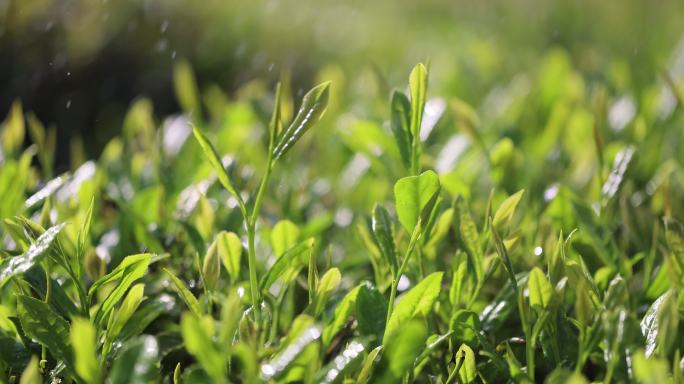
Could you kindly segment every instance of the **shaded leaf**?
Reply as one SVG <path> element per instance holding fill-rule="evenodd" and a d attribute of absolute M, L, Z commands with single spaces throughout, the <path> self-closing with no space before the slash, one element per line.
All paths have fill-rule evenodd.
<path fill-rule="evenodd" d="M 410 116 L 411 106 L 410 102 L 404 93 L 395 90 L 392 95 L 390 117 L 391 115 L 391 128 L 404 166 L 408 169 L 410 166 L 410 162 L 412 137 L 410 129 Z"/>
<path fill-rule="evenodd" d="M 372 225 L 371 225 L 374 237 L 375 240 L 386 261 L 391 267 L 392 273 L 395 274 L 398 268 L 396 253 L 396 249 L 391 219 L 387 210 L 381 204 L 376 204 L 373 209 Z"/>
<path fill-rule="evenodd" d="M 159 346 L 157 340 L 152 336 L 141 336 L 143 337 L 130 341 L 124 345 L 114 361 L 110 373 L 109 381 L 113 384 L 142 383 L 154 383 L 159 374 Z"/>
<path fill-rule="evenodd" d="M 47 347 L 50 353 L 57 359 L 65 362 L 70 368 L 72 359 L 71 350 L 69 342 L 69 324 L 60 316 L 54 312 L 43 302 L 28 296 L 21 295 L 17 295 L 17 313 L 20 320 L 23 331 L 30 337 L 36 340 Z"/>

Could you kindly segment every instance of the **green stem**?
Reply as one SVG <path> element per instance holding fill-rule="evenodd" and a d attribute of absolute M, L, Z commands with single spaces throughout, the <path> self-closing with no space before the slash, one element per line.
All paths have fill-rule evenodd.
<path fill-rule="evenodd" d="M 256 253 L 255 246 L 256 224 L 259 215 L 260 207 L 262 203 L 264 194 L 268 184 L 273 166 L 272 155 L 272 151 L 269 151 L 267 166 L 265 173 L 262 179 L 255 199 L 255 203 L 253 208 L 251 217 L 247 219 L 248 242 L 248 256 L 249 272 L 252 300 L 257 326 L 259 326 L 261 321 L 260 294 L 258 287 L 256 268 Z"/>
<path fill-rule="evenodd" d="M 414 230 L 409 243 L 406 254 L 397 272 L 393 277 L 390 294 L 387 317 L 386 320 L 386 327 L 389 322 L 393 309 L 394 303 L 396 296 L 398 284 L 402 275 L 408 264 L 411 254 L 412 254 L 418 239 L 420 236 L 420 224 L 418 224 Z"/>

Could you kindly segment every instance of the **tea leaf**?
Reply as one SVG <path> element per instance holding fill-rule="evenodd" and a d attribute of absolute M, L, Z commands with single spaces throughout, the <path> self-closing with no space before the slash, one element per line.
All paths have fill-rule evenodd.
<path fill-rule="evenodd" d="M 72 321 L 70 333 L 70 341 L 74 352 L 75 364 L 75 369 L 78 374 L 85 382 L 94 384 L 100 382 L 100 367 L 97 358 L 96 346 L 97 344 L 97 335 L 95 327 L 87 320 L 82 318 L 76 318 Z"/>
<path fill-rule="evenodd" d="M 535 266 L 530 273 L 528 283 L 530 306 L 545 309 L 549 306 L 553 293 L 553 288 L 546 278 L 543 272 Z"/>
<path fill-rule="evenodd" d="M 398 268 L 396 254 L 392 224 L 389 214 L 383 206 L 376 204 L 373 209 L 372 227 L 374 238 L 386 261 L 391 267 L 392 273 L 395 274 Z"/>
<path fill-rule="evenodd" d="M 214 241 L 217 245 L 217 249 L 222 262 L 228 273 L 233 281 L 238 281 L 240 273 L 241 257 L 243 248 L 241 240 L 235 233 L 231 232 L 221 231 L 216 237 Z"/>
<path fill-rule="evenodd" d="M 30 337 L 36 340 L 47 347 L 52 355 L 57 359 L 66 363 L 68 367 L 72 367 L 72 355 L 69 340 L 69 324 L 60 316 L 51 310 L 45 303 L 28 296 L 21 295 L 17 295 L 17 314 L 20 320 L 23 331 Z"/>
<path fill-rule="evenodd" d="M 427 69 L 421 62 L 413 68 L 409 77 L 409 83 L 411 98 L 411 110 L 410 131 L 414 141 L 419 140 L 421 124 L 426 100 L 427 84 L 428 78 Z"/>
<path fill-rule="evenodd" d="M 425 316 L 430 312 L 435 301 L 440 292 L 443 272 L 435 272 L 429 275 L 409 291 L 400 299 L 391 315 L 384 334 L 383 344 L 386 344 L 391 337 L 401 329 L 409 321 L 415 317 Z"/>
<path fill-rule="evenodd" d="M 280 220 L 274 227 L 271 233 L 271 244 L 276 257 L 280 257 L 283 253 L 298 243 L 300 231 L 297 225 L 288 220 Z"/>
<path fill-rule="evenodd" d="M 173 287 L 190 310 L 195 316 L 200 317 L 202 313 L 200 305 L 197 299 L 190 291 L 183 282 L 174 275 L 171 271 L 167 269 L 163 269 L 173 284 Z"/>
<path fill-rule="evenodd" d="M 285 154 L 301 137 L 308 129 L 318 122 L 325 112 L 328 105 L 330 82 L 325 82 L 313 88 L 304 96 L 300 108 L 291 124 L 280 136 L 277 144 L 273 151 L 273 158 L 277 160 Z"/>
<path fill-rule="evenodd" d="M 140 338 L 129 342 L 124 345 L 114 361 L 110 373 L 110 380 L 112 384 L 139 383 L 146 383 L 153 382 L 155 377 L 159 375 L 159 345 L 154 336 L 143 336 Z"/>
<path fill-rule="evenodd" d="M 11 277 L 25 272 L 39 263 L 43 260 L 50 250 L 58 234 L 66 224 L 62 223 L 48 229 L 39 236 L 34 243 L 33 242 L 24 254 L 3 260 L 0 269 L 0 287 L 4 285 Z"/>
<path fill-rule="evenodd" d="M 410 102 L 404 93 L 395 90 L 392 95 L 391 104 L 391 128 L 403 163 L 406 168 L 410 168 L 411 154 L 411 144 L 413 140 L 410 128 L 411 120 L 410 121 L 411 106 Z"/>
<path fill-rule="evenodd" d="M 300 268 L 305 265 L 306 261 L 302 256 L 308 250 L 313 246 L 313 239 L 309 239 L 299 243 L 286 251 L 280 256 L 262 279 L 260 285 L 260 289 L 265 290 L 269 289 L 272 284 L 290 268 Z"/>
<path fill-rule="evenodd" d="M 523 189 L 510 196 L 500 205 L 495 214 L 493 218 L 493 225 L 498 228 L 506 222 L 510 220 L 514 213 L 517 206 L 522 198 L 524 193 L 524 189 Z"/>
<path fill-rule="evenodd" d="M 425 211 L 433 209 L 430 203 L 434 201 L 440 189 L 439 178 L 434 171 L 425 171 L 421 175 L 406 177 L 401 179 L 395 183 L 394 190 L 397 213 L 400 222 L 404 228 L 408 233 L 412 233 L 418 223 L 420 218 L 425 215 Z"/>

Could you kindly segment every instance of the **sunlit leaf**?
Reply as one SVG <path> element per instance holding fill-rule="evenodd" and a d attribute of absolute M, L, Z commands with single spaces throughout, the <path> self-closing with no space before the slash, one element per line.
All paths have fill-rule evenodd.
<path fill-rule="evenodd" d="M 304 96 L 300 108 L 290 126 L 279 136 L 276 147 L 274 148 L 273 155 L 274 159 L 278 159 L 284 155 L 301 137 L 305 132 L 319 121 L 327 108 L 329 96 L 330 82 L 325 82 L 313 88 Z"/>
<path fill-rule="evenodd" d="M 430 312 L 435 301 L 441 289 L 441 283 L 444 272 L 434 272 L 424 279 L 400 298 L 393 311 L 387 324 L 384 335 L 383 343 L 387 343 L 392 337 L 400 331 L 407 322 L 416 317 L 426 316 Z"/>
<path fill-rule="evenodd" d="M 394 190 L 397 214 L 400 222 L 404 228 L 408 233 L 412 233 L 419 220 L 426 210 L 432 210 L 430 203 L 434 201 L 440 189 L 439 178 L 434 171 L 425 171 L 421 175 L 406 177 L 401 179 L 395 183 Z"/>

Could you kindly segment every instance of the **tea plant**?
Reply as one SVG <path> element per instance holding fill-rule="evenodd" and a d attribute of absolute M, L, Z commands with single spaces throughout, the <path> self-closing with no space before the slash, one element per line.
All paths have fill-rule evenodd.
<path fill-rule="evenodd" d="M 395 90 L 381 112 L 368 105 L 365 119 L 351 117 L 344 108 L 383 101 L 385 95 L 348 101 L 343 84 L 322 83 L 303 95 L 296 113 L 288 82 L 276 86 L 273 98 L 253 84 L 232 101 L 214 86 L 199 92 L 191 68 L 182 60 L 174 72 L 178 100 L 185 113 L 156 123 L 149 100 L 136 100 L 124 120 L 122 135 L 109 143 L 98 160 L 79 162 L 72 172 L 54 176 L 55 134 L 16 103 L 2 126 L 2 153 L 0 169 L 1 260 L 0 267 L 0 377 L 3 382 L 39 383 L 44 381 L 89 383 L 168 382 L 442 383 L 499 382 L 681 382 L 682 370 L 679 315 L 684 307 L 679 291 L 684 281 L 684 227 L 680 224 L 683 196 L 680 144 L 681 98 L 670 116 L 659 116 L 647 108 L 620 130 L 609 129 L 604 120 L 607 89 L 588 91 L 564 61 L 551 55 L 539 71 L 540 80 L 526 94 L 510 88 L 511 103 L 497 116 L 487 117 L 460 99 L 428 98 L 428 68 L 420 63 L 409 73 L 408 94 Z M 667 92 L 681 94 L 672 81 Z M 23 147 L 26 131 L 33 145 Z"/>

